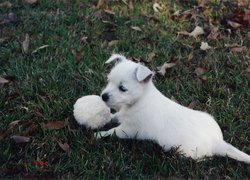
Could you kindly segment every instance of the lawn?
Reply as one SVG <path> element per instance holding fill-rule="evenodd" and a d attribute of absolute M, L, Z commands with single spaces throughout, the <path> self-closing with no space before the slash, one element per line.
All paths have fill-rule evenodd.
<path fill-rule="evenodd" d="M 106 83 L 106 77 L 112 66 L 104 63 L 112 53 L 121 53 L 134 61 L 143 63 L 155 72 L 154 81 L 159 90 L 168 97 L 186 106 L 199 110 L 205 111 L 213 115 L 222 129 L 225 140 L 250 155 L 250 124 L 249 101 L 250 93 L 249 89 L 250 61 L 250 7 L 247 1 L 191 0 L 160 0 L 156 1 L 138 0 L 94 1 L 82 0 L 11 0 L 7 1 L 1 0 L 0 5 L 0 178 L 33 178 L 38 177 L 51 178 L 121 179 L 130 178 L 134 179 L 183 178 L 207 178 L 227 179 L 231 178 L 240 179 L 250 177 L 250 166 L 225 157 L 215 157 L 199 162 L 178 155 L 175 151 L 165 152 L 155 143 L 148 141 L 122 140 L 112 137 L 96 141 L 93 135 L 95 131 L 79 126 L 74 119 L 72 111 L 75 101 L 82 96 L 92 94 L 99 94 Z M 203 50 L 200 47 L 202 42 L 207 43 L 211 47 Z M 191 33 L 196 27 L 200 27 L 204 31 Z M 168 63 L 160 72 L 159 69 L 164 63 Z"/>

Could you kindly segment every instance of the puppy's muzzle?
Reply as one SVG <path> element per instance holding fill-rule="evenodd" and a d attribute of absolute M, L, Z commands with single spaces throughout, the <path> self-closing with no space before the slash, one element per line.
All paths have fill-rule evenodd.
<path fill-rule="evenodd" d="M 101 95 L 103 101 L 106 102 L 109 100 L 109 94 L 107 93 L 105 93 Z"/>

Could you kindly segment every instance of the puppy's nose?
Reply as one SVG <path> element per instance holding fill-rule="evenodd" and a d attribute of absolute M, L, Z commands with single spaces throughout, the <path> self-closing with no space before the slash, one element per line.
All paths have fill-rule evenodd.
<path fill-rule="evenodd" d="M 104 102 L 107 102 L 109 100 L 109 96 L 108 93 L 103 93 L 105 94 L 101 94 L 103 95 L 101 96 Z"/>

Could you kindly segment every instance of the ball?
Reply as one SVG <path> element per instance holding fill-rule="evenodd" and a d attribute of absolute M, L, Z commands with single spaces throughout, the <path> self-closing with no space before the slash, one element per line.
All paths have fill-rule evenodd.
<path fill-rule="evenodd" d="M 100 96 L 94 95 L 87 95 L 89 96 L 84 96 L 78 99 L 74 105 L 74 108 L 73 113 L 76 120 L 80 125 L 83 125 L 87 127 L 87 128 L 96 129 L 102 127 L 106 124 L 111 120 L 111 115 L 110 110 L 102 100 Z"/>

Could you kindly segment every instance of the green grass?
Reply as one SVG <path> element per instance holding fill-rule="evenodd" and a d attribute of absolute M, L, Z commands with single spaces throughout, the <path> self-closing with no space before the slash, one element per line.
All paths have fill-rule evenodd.
<path fill-rule="evenodd" d="M 192 31 L 196 25 L 204 26 L 208 23 L 201 18 L 196 21 L 188 19 L 181 21 L 171 19 L 171 14 L 177 10 L 187 10 L 193 8 L 195 1 L 187 4 L 169 0 L 164 3 L 166 8 L 161 13 L 154 13 L 152 7 L 153 3 L 144 0 L 133 2 L 135 10 L 129 11 L 126 5 L 121 1 L 110 2 L 108 6 L 117 14 L 113 16 L 104 12 L 98 18 L 96 5 L 98 1 L 40 0 L 36 6 L 26 5 L 21 1 L 13 0 L 11 8 L 0 8 L 0 20 L 4 18 L 8 13 L 13 12 L 23 21 L 17 25 L 10 24 L 0 27 L 0 38 L 9 37 L 7 41 L 0 43 L 0 77 L 14 76 L 15 80 L 0 86 L 0 133 L 2 134 L 10 122 L 20 120 L 19 124 L 13 128 L 5 138 L 0 141 L 0 177 L 56 177 L 60 178 L 81 177 L 88 179 L 152 178 L 171 177 L 196 178 L 234 178 L 238 179 L 250 177 L 250 166 L 224 157 L 215 157 L 205 161 L 197 162 L 177 155 L 175 151 L 165 152 L 157 145 L 148 141 L 124 140 L 113 138 L 107 138 L 97 142 L 93 136 L 94 131 L 79 126 L 75 121 L 72 114 L 73 105 L 80 96 L 91 94 L 99 94 L 105 85 L 106 76 L 111 67 L 104 64 L 112 52 L 120 52 L 129 57 L 145 59 L 149 53 L 154 52 L 156 56 L 153 62 L 146 65 L 154 70 L 165 62 L 175 61 L 177 65 L 167 71 L 164 77 L 157 75 L 154 79 L 156 86 L 168 97 L 174 96 L 180 103 L 186 106 L 193 101 L 199 101 L 195 109 L 206 111 L 210 113 L 215 117 L 222 129 L 226 141 L 250 154 L 249 139 L 250 130 L 249 103 L 249 74 L 245 71 L 248 65 L 250 52 L 233 53 L 224 45 L 236 43 L 249 47 L 250 43 L 247 33 L 249 29 L 245 28 L 233 30 L 233 35 L 229 35 L 220 40 L 208 40 L 204 34 L 196 39 L 191 37 L 177 36 L 178 31 Z M 69 127 L 57 130 L 47 130 L 42 128 L 41 124 L 52 121 L 64 121 L 69 120 Z M 15 135 L 24 135 L 25 131 L 32 123 L 39 126 L 25 135 L 31 138 L 30 142 L 22 144 L 16 144 L 10 136 Z M 215 16 L 222 31 L 227 28 L 219 23 L 225 12 L 218 7 L 218 2 L 214 1 L 210 6 L 214 9 L 211 16 Z M 208 80 L 204 83 L 194 72 L 197 67 L 202 67 L 206 70 L 205 75 Z M 30 37 L 30 46 L 27 55 L 22 50 L 22 43 L 27 33 Z M 203 53 L 199 48 L 201 41 L 207 42 L 215 48 Z M 46 161 L 50 164 L 47 169 L 33 166 L 33 161 Z M 83 54 L 80 63 L 76 61 L 72 50 L 78 51 L 83 47 Z M 66 142 L 70 145 L 70 152 L 65 152 L 59 146 L 57 141 Z M 140 15 L 141 11 L 158 19 L 158 21 L 150 20 Z M 119 39 L 118 45 L 106 46 L 104 42 Z M 85 36 L 91 39 L 91 44 L 83 44 L 80 39 Z M 133 31 L 130 26 L 137 26 L 141 28 L 142 32 Z M 49 46 L 34 53 L 31 52 L 44 45 Z M 229 10 L 234 5 L 227 2 Z M 103 20 L 110 22 L 105 24 Z"/>

